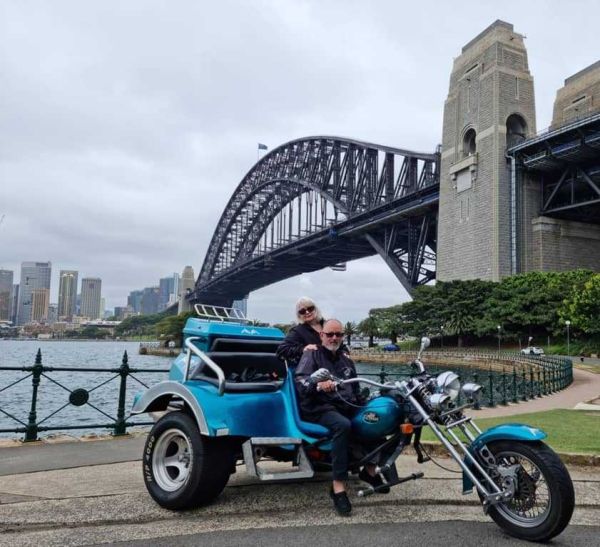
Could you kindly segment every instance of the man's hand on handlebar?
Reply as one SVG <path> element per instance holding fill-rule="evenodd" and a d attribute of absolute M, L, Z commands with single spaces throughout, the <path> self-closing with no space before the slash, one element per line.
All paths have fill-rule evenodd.
<path fill-rule="evenodd" d="M 324 380 L 326 381 L 319 382 L 316 387 L 317 391 L 330 392 L 334 392 L 337 388 L 337 383 L 332 380 Z"/>

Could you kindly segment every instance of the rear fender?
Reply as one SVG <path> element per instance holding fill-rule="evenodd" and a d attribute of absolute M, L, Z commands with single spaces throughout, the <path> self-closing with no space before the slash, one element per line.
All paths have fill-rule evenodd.
<path fill-rule="evenodd" d="M 200 433 L 204 435 L 209 435 L 209 431 L 204 413 L 197 400 L 187 387 L 180 383 L 171 381 L 165 381 L 155 385 L 140 395 L 136 395 L 131 414 L 138 414 L 150 412 L 166 410 L 172 398 L 181 399 L 191 410 L 194 418 L 198 426 Z"/>
<path fill-rule="evenodd" d="M 534 442 L 542 440 L 548 436 L 543 430 L 523 424 L 502 424 L 493 427 L 483 432 L 470 444 L 469 449 L 472 455 L 476 455 L 482 447 L 491 442 L 501 440 L 524 442 Z M 463 494 L 472 491 L 474 485 L 469 477 L 463 471 Z M 464 462 L 473 471 L 473 466 L 469 459 L 465 458 Z"/>

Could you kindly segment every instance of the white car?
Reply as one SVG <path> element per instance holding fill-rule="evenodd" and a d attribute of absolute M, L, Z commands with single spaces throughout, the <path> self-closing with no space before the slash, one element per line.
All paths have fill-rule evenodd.
<path fill-rule="evenodd" d="M 521 353 L 527 355 L 544 355 L 544 351 L 543 349 L 539 347 L 535 347 L 531 346 L 531 347 L 522 348 Z"/>

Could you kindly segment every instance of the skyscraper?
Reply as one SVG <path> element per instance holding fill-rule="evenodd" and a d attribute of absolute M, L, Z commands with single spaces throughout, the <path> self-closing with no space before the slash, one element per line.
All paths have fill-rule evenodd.
<path fill-rule="evenodd" d="M 162 311 L 177 301 L 179 288 L 179 273 L 173 273 L 172 277 L 161 278 L 159 282 L 159 290 L 160 294 L 159 311 Z"/>
<path fill-rule="evenodd" d="M 127 303 L 130 308 L 134 314 L 141 313 L 142 297 L 143 291 L 139 290 L 135 290 L 130 292 Z"/>
<path fill-rule="evenodd" d="M 51 262 L 47 262 L 23 262 L 21 265 L 21 272 L 18 303 L 17 322 L 18 325 L 23 325 L 31 320 L 32 304 L 32 289 L 50 289 L 51 273 Z"/>
<path fill-rule="evenodd" d="M 182 272 L 182 276 L 180 282 L 180 292 L 179 290 L 180 297 L 179 304 L 178 313 L 180 313 L 191 310 L 191 306 L 189 302 L 186 298 L 189 291 L 193 290 L 195 284 L 195 280 L 194 271 L 192 266 L 186 266 Z"/>
<path fill-rule="evenodd" d="M 148 287 L 143 289 L 142 293 L 141 306 L 141 314 L 146 315 L 152 314 L 156 314 L 159 310 L 160 295 L 159 291 L 159 287 Z"/>
<path fill-rule="evenodd" d="M 30 322 L 46 323 L 48 319 L 50 288 L 35 288 L 31 290 L 31 313 Z"/>
<path fill-rule="evenodd" d="M 0 269 L 0 321 L 12 321 L 13 279 L 13 271 Z"/>
<path fill-rule="evenodd" d="M 82 278 L 81 285 L 81 303 L 80 316 L 94 320 L 100 318 L 101 294 L 101 278 Z"/>
<path fill-rule="evenodd" d="M 69 270 L 61 270 L 59 280 L 59 290 L 58 311 L 58 315 L 61 320 L 71 321 L 76 311 L 77 290 L 78 280 L 78 272 Z"/>

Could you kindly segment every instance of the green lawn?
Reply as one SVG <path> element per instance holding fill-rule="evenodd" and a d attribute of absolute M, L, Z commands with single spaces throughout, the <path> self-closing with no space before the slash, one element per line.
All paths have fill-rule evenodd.
<path fill-rule="evenodd" d="M 478 426 L 483 430 L 495 425 L 506 423 L 522 423 L 543 429 L 549 435 L 545 440 L 556 452 L 573 453 L 583 453 L 600 454 L 600 411 L 588 411 L 564 410 L 560 409 L 542 412 L 523 414 L 499 418 L 475 419 Z M 428 427 L 423 432 L 423 440 L 437 440 Z"/>

